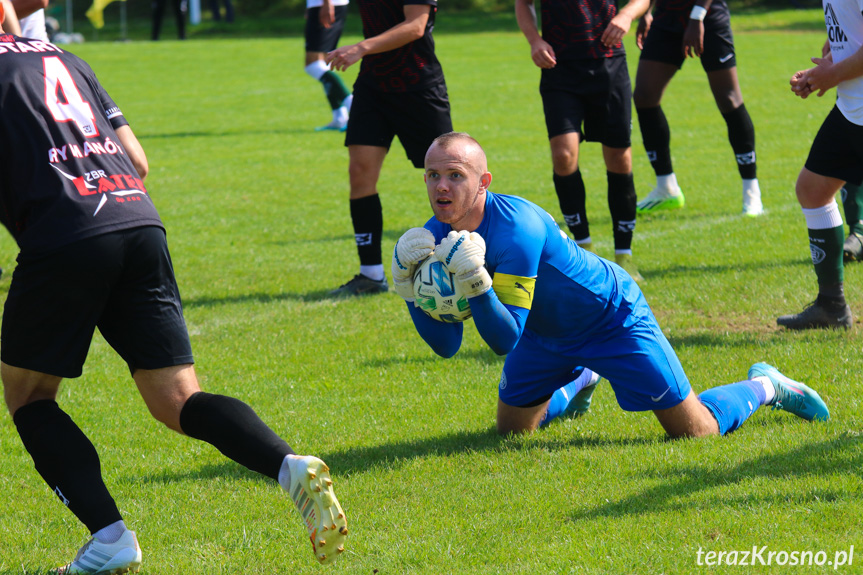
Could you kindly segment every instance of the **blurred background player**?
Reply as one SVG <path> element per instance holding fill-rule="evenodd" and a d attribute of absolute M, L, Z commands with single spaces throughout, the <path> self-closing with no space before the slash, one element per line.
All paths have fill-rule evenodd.
<path fill-rule="evenodd" d="M 799 313 L 779 317 L 776 323 L 790 329 L 837 328 L 849 329 L 853 324 L 853 316 L 844 294 L 843 244 L 845 239 L 842 219 L 835 198 L 836 194 L 846 182 L 858 187 L 863 181 L 863 16 L 859 0 L 824 0 L 825 23 L 828 33 L 829 51 L 822 48 L 822 57 L 813 59 L 814 67 L 795 73 L 790 80 L 792 92 L 804 99 L 814 92 L 820 97 L 833 88 L 837 89 L 836 103 L 822 124 L 812 144 L 808 157 L 796 183 L 796 194 L 807 224 L 811 256 L 818 283 L 818 294 L 815 301 Z"/>
<path fill-rule="evenodd" d="M 844 263 L 858 262 L 863 260 L 863 186 L 846 182 L 840 191 L 846 220 L 849 230 L 843 245 L 843 257 Z"/>
<path fill-rule="evenodd" d="M 222 19 L 221 9 L 219 0 L 210 0 L 209 4 L 214 22 L 215 21 L 221 21 Z M 231 0 L 223 0 L 225 7 L 225 11 L 224 20 L 228 23 L 233 23 L 235 16 L 234 8 Z"/>
<path fill-rule="evenodd" d="M 40 41 L 14 37 L 19 49 L 0 52 L 0 132 L 16 137 L 0 139 L 0 222 L 12 233 L 20 249 L 0 323 L 0 368 L 5 402 L 23 444 L 49 488 L 87 528 L 93 537 L 69 564 L 56 571 L 62 575 L 137 572 L 143 558 L 135 533 L 128 529 L 102 477 L 100 460 L 94 445 L 56 401 L 61 381 L 80 376 L 96 327 L 126 364 L 152 416 L 174 431 L 207 442 L 233 460 L 278 482 L 292 497 L 308 530 L 318 562 L 331 562 L 341 552 L 347 532 L 346 520 L 334 494 L 326 465 L 318 457 L 299 456 L 240 399 L 202 392 L 194 369 L 192 351 L 163 225 L 143 182 L 149 169 L 146 155 L 124 117 L 87 64 L 74 55 Z"/>
<path fill-rule="evenodd" d="M 755 133 L 753 124 L 744 104 L 738 80 L 735 54 L 728 6 L 724 0 L 653 0 L 652 12 L 645 13 L 638 26 L 636 40 L 642 51 L 637 69 L 634 100 L 645 149 L 657 177 L 657 185 L 645 199 L 638 203 L 638 214 L 683 207 L 685 200 L 673 169 L 670 150 L 670 129 L 661 105 L 662 96 L 674 75 L 688 57 L 699 57 L 718 108 L 727 126 L 729 140 L 735 155 L 742 184 L 743 216 L 759 216 L 764 212 L 756 172 Z"/>
<path fill-rule="evenodd" d="M 48 0 L 11 0 L 12 5 L 14 6 L 16 15 L 20 24 L 21 34 L 22 37 L 37 39 L 45 42 L 49 41 L 46 25 L 45 11 L 49 4 Z"/>
<path fill-rule="evenodd" d="M 352 100 L 352 96 L 339 75 L 331 71 L 325 60 L 326 53 L 335 49 L 342 34 L 347 16 L 349 0 L 333 0 L 323 7 L 323 0 L 307 0 L 305 27 L 305 73 L 321 83 L 332 111 L 332 121 L 316 130 L 346 130 Z"/>
<path fill-rule="evenodd" d="M 577 245 L 594 252 L 586 210 L 586 191 L 579 165 L 580 140 L 600 141 L 607 172 L 607 200 L 612 219 L 616 262 L 638 280 L 643 280 L 632 260 L 632 242 L 636 219 L 636 193 L 632 174 L 631 129 L 631 87 L 622 38 L 629 30 L 633 19 L 639 18 L 649 6 L 649 0 L 632 0 L 618 12 L 616 1 L 592 1 L 541 0 L 542 35 L 538 33 L 533 0 L 516 0 L 516 14 L 519 27 L 530 44 L 532 61 L 542 70 L 540 86 L 553 165 L 553 182 L 565 220 Z"/>
<path fill-rule="evenodd" d="M 809 420 L 828 420 L 830 412 L 817 393 L 803 384 L 789 379 L 767 363 L 752 364 L 745 380 L 695 394 L 680 363 L 635 281 L 618 266 L 578 247 L 559 228 L 547 211 L 523 198 L 491 192 L 486 156 L 478 142 L 465 133 L 453 133 L 438 137 L 426 156 L 425 183 L 434 216 L 421 228 L 410 229 L 397 241 L 391 263 L 395 291 L 404 298 L 418 334 L 440 357 L 451 358 L 461 346 L 464 324 L 437 322 L 414 305 L 413 267 L 432 254 L 445 264 L 467 298 L 478 333 L 495 353 L 506 356 L 498 387 L 497 431 L 502 434 L 533 431 L 557 417 L 585 413 L 600 376 L 608 380 L 622 409 L 629 411 L 652 411 L 668 435 L 674 437 L 725 434 L 739 428 L 761 405 L 770 405 Z"/>
<path fill-rule="evenodd" d="M 426 151 L 435 137 L 452 130 L 449 101 L 443 70 L 436 56 L 433 32 L 438 0 L 357 0 L 363 24 L 364 40 L 356 44 L 341 47 L 327 54 L 326 60 L 334 70 L 342 71 L 363 60 L 353 91 L 354 96 L 345 141 L 349 152 L 350 211 L 360 263 L 359 273 L 346 283 L 329 293 L 333 297 L 338 297 L 380 293 L 389 291 L 382 260 L 383 211 L 377 187 L 381 169 L 394 137 L 398 136 L 408 158 L 416 168 L 422 168 Z M 331 0 L 324 0 L 324 10 Z"/>
<path fill-rule="evenodd" d="M 170 0 L 174 14 L 176 23 L 178 39 L 182 40 L 186 40 L 185 24 L 186 26 L 186 15 L 188 11 L 188 0 Z M 160 35 L 163 18 L 166 6 L 169 0 L 152 0 L 151 6 L 152 22 L 152 40 L 157 41 Z"/>

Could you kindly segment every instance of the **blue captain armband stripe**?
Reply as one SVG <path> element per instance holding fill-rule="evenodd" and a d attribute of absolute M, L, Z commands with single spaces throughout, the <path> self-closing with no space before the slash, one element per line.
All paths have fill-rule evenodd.
<path fill-rule="evenodd" d="M 502 273 L 495 273 L 492 286 L 501 303 L 527 309 L 531 309 L 536 279 Z"/>

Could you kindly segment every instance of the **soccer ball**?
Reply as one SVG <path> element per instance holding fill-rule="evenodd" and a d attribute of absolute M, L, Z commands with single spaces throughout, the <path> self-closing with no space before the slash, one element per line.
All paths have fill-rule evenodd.
<path fill-rule="evenodd" d="M 432 255 L 418 264 L 414 277 L 414 284 L 415 306 L 435 320 L 448 323 L 455 323 L 462 322 L 471 317 L 471 311 L 466 297 L 455 280 L 454 275 L 445 265 Z"/>

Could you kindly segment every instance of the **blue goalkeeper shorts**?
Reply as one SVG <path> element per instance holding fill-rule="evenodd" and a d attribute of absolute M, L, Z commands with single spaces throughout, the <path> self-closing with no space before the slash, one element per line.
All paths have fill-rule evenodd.
<path fill-rule="evenodd" d="M 507 356 L 499 386 L 499 398 L 505 404 L 516 407 L 531 405 L 572 381 L 581 367 L 587 367 L 609 381 L 621 408 L 627 411 L 646 411 L 670 408 L 679 404 L 691 393 L 691 387 L 678 358 L 651 314 L 632 325 L 620 328 L 613 338 L 573 348 L 565 340 L 544 338 L 526 330 L 513 351 Z"/>

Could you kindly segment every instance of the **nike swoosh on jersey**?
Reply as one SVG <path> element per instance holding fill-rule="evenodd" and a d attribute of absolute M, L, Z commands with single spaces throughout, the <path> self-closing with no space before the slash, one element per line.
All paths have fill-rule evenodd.
<path fill-rule="evenodd" d="M 669 387 L 660 396 L 656 397 L 651 396 L 651 400 L 656 403 L 657 402 L 658 402 L 670 391 L 670 387 Z"/>

